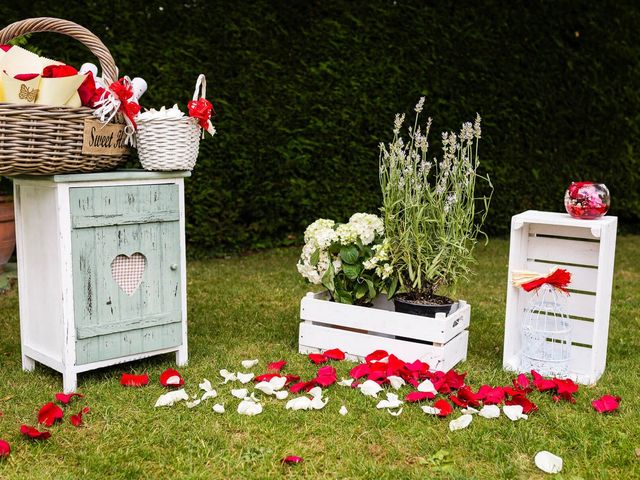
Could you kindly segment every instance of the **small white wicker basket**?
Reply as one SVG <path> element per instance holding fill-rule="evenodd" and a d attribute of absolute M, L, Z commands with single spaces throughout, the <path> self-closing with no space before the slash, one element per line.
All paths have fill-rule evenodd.
<path fill-rule="evenodd" d="M 147 170 L 160 171 L 193 170 L 197 160 L 201 135 L 201 128 L 196 119 L 188 116 L 177 119 L 154 119 L 138 123 L 137 134 L 137 143 L 138 155 L 143 168 Z M 202 74 L 198 77 L 193 97 L 193 100 L 197 100 L 201 89 L 201 98 L 206 98 L 206 77 Z"/>

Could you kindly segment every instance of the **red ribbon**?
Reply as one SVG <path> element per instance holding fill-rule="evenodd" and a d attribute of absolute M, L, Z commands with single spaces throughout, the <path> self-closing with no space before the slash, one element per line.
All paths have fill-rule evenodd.
<path fill-rule="evenodd" d="M 544 284 L 548 284 L 566 293 L 568 293 L 566 288 L 569 284 L 571 280 L 571 273 L 564 269 L 558 269 L 546 276 L 521 285 L 524 290 L 528 292 L 538 288 Z"/>
<path fill-rule="evenodd" d="M 117 98 L 122 102 L 119 109 L 130 121 L 134 128 L 137 128 L 134 118 L 140 112 L 141 108 L 139 104 L 130 100 L 133 96 L 133 89 L 130 82 L 126 82 L 124 78 L 120 78 L 117 82 L 113 82 L 110 86 L 110 89 Z"/>
<path fill-rule="evenodd" d="M 189 116 L 198 119 L 199 124 L 203 129 L 208 130 L 209 125 L 209 121 L 211 117 L 212 112 L 215 113 L 212 105 L 208 100 L 204 98 L 199 98 L 201 99 L 189 101 L 188 104 Z"/>

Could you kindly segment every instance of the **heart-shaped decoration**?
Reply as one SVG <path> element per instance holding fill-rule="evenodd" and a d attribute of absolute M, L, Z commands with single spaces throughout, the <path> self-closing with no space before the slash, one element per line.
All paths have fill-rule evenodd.
<path fill-rule="evenodd" d="M 137 252 L 129 256 L 122 254 L 115 257 L 111 264 L 111 271 L 113 279 L 121 290 L 130 296 L 134 293 L 141 283 L 146 266 L 147 260 L 143 254 Z"/>

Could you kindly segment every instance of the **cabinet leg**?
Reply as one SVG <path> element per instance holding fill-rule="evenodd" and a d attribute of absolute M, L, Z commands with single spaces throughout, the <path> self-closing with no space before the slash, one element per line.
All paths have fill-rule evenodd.
<path fill-rule="evenodd" d="M 67 394 L 76 392 L 77 388 L 77 374 L 74 372 L 63 372 L 63 393 Z"/>
<path fill-rule="evenodd" d="M 186 345 L 184 345 L 180 347 L 180 348 L 176 353 L 176 362 L 177 366 L 183 366 L 187 364 L 188 362 L 188 349 Z"/>
<path fill-rule="evenodd" d="M 31 359 L 32 358 L 25 356 L 27 355 L 22 355 L 22 369 L 25 371 L 30 372 L 34 370 L 35 368 L 35 360 Z"/>

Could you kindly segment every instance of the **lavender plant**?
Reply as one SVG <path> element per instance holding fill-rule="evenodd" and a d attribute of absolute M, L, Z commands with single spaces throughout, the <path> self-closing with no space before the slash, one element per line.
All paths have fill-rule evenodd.
<path fill-rule="evenodd" d="M 397 293 L 407 300 L 422 303 L 439 303 L 436 291 L 446 286 L 454 288 L 458 282 L 469 277 L 474 260 L 473 251 L 479 235 L 484 235 L 481 229 L 487 214 L 493 188 L 489 178 L 478 173 L 478 144 L 481 137 L 481 120 L 478 114 L 474 123 L 464 123 L 459 133 L 442 132 L 442 159 L 429 158 L 429 135 L 432 119 L 428 119 L 423 128 L 418 123 L 424 105 L 423 96 L 414 108 L 416 113 L 413 127 L 409 126 L 407 142 L 400 134 L 406 115 L 396 114 L 392 142 L 387 145 L 380 143 L 379 175 L 383 198 L 384 227 L 393 275 L 396 280 L 388 291 L 389 297 Z M 478 179 L 488 183 L 491 193 L 487 196 L 476 196 L 476 183 Z"/>

